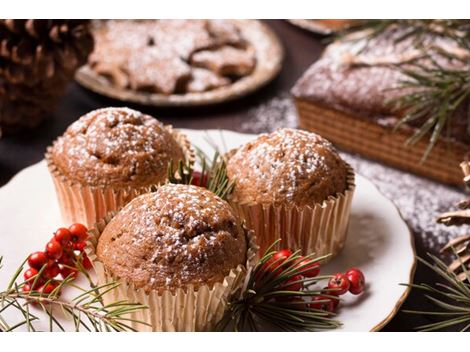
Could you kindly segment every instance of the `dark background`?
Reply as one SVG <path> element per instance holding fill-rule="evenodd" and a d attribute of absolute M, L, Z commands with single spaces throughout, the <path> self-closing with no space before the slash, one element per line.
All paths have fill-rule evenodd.
<path fill-rule="evenodd" d="M 20 170 L 42 159 L 46 148 L 56 137 L 63 133 L 67 126 L 84 114 L 94 109 L 107 106 L 118 106 L 127 105 L 156 116 L 159 120 L 177 127 L 200 129 L 219 128 L 245 132 L 250 125 L 250 115 L 246 112 L 267 102 L 276 97 L 286 95 L 299 77 L 320 55 L 325 45 L 325 38 L 300 29 L 283 20 L 271 20 L 267 22 L 279 36 L 285 48 L 285 59 L 281 73 L 274 81 L 257 92 L 245 98 L 225 104 L 205 108 L 161 109 L 138 106 L 126 104 L 99 96 L 84 89 L 75 83 L 71 83 L 56 113 L 37 129 L 17 136 L 3 137 L 0 141 L 0 185 L 4 184 Z M 403 331 L 412 330 L 420 325 L 433 321 L 421 315 L 416 316 L 401 312 L 402 308 L 425 310 L 431 310 L 435 308 L 424 300 L 421 292 L 411 292 L 408 298 L 400 311 L 382 331 Z M 432 283 L 437 280 L 430 270 L 419 264 L 415 276 L 415 282 L 423 282 Z M 429 251 L 437 254 L 437 248 L 430 248 L 414 228 L 415 241 L 418 255 L 423 256 Z"/>

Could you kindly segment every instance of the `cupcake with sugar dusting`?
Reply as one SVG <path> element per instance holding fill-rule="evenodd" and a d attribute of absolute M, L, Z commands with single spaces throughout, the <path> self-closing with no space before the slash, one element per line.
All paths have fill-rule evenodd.
<path fill-rule="evenodd" d="M 354 173 L 351 167 L 341 159 L 330 142 L 316 134 L 294 129 L 280 129 L 270 134 L 263 134 L 229 154 L 227 164 L 228 177 L 236 180 L 236 186 L 230 200 L 239 214 L 255 232 L 262 252 L 278 239 L 282 239 L 280 246 L 294 250 L 301 249 L 303 254 L 315 252 L 319 255 L 330 254 L 334 256 L 341 250 L 345 242 L 350 209 L 354 188 Z"/>
<path fill-rule="evenodd" d="M 110 301 L 126 299 L 148 305 L 149 309 L 141 318 L 152 325 L 153 331 L 198 331 L 211 329 L 224 311 L 228 296 L 240 286 L 246 272 L 247 258 L 254 258 L 253 246 L 247 251 L 249 233 L 241 224 L 231 206 L 226 202 L 205 188 L 188 185 L 167 184 L 158 188 L 156 192 L 142 195 L 134 199 L 113 217 L 102 222 L 92 234 L 96 247 L 96 256 L 91 252 L 101 283 L 116 281 L 122 282 L 119 288 L 110 293 Z"/>
<path fill-rule="evenodd" d="M 64 222 L 69 223 L 80 222 L 90 226 L 103 217 L 110 211 L 117 210 L 136 196 L 147 192 L 154 186 L 166 182 L 169 162 L 176 166 L 179 161 L 192 160 L 193 156 L 190 145 L 185 136 L 160 122 L 151 116 L 126 108 L 105 108 L 90 112 L 72 124 L 47 150 L 46 160 L 54 182 Z"/>

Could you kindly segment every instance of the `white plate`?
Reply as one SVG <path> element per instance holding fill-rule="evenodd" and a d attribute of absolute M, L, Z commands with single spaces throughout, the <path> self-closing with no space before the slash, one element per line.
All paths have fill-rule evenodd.
<path fill-rule="evenodd" d="M 343 324 L 341 331 L 368 331 L 380 329 L 392 318 L 408 294 L 408 289 L 399 283 L 412 283 L 415 264 L 414 249 L 410 231 L 393 203 L 382 195 L 373 184 L 362 176 L 357 175 L 357 187 L 353 202 L 348 238 L 343 252 L 324 268 L 324 273 L 332 273 L 356 266 L 364 271 L 368 283 L 366 293 L 358 297 L 347 294 L 337 317 Z M 4 266 L 0 271 L 0 289 L 6 287 L 8 280 L 27 255 L 34 251 L 41 250 L 56 228 L 66 224 L 62 224 L 52 182 L 48 173 L 45 162 L 41 161 L 17 174 L 7 185 L 0 189 L 0 255 L 4 255 Z M 204 131 L 184 130 L 192 143 L 211 155 L 213 151 L 211 145 L 216 144 L 221 151 L 228 150 L 248 141 L 256 136 L 226 131 Z M 75 293 L 73 288 L 68 288 L 64 297 L 73 297 Z M 42 328 L 47 330 L 46 322 Z M 66 321 L 65 326 L 72 327 Z"/>

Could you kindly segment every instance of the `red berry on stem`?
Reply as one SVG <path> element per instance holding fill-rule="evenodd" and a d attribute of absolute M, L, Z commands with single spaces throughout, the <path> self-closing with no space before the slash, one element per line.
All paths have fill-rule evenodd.
<path fill-rule="evenodd" d="M 197 171 L 193 171 L 191 184 L 197 186 L 205 187 L 207 183 L 207 179 L 208 175 L 206 172 L 203 176 L 201 172 Z"/>
<path fill-rule="evenodd" d="M 75 223 L 70 226 L 69 229 L 72 235 L 72 240 L 74 243 L 77 242 L 85 241 L 88 237 L 87 232 L 87 228 L 83 225 L 79 223 Z"/>
<path fill-rule="evenodd" d="M 364 290 L 365 286 L 365 279 L 364 275 L 361 270 L 360 270 L 356 268 L 351 268 L 353 269 L 348 270 L 345 275 L 350 283 L 349 292 L 350 292 L 355 295 L 361 294 Z"/>
<path fill-rule="evenodd" d="M 70 231 L 66 228 L 59 228 L 54 234 L 54 239 L 59 242 L 62 246 L 67 246 L 70 241 L 71 241 L 72 235 Z"/>
<path fill-rule="evenodd" d="M 89 270 L 93 268 L 93 266 L 88 256 L 84 253 L 83 252 L 82 263 L 83 267 L 87 270 Z"/>
<path fill-rule="evenodd" d="M 328 297 L 320 296 L 316 296 L 312 297 L 312 303 L 310 304 L 310 308 L 329 312 L 333 312 L 334 310 L 334 304 L 332 299 Z"/>
<path fill-rule="evenodd" d="M 49 295 L 58 285 L 58 283 L 53 281 L 50 282 L 38 288 L 37 290 L 39 293 Z"/>
<path fill-rule="evenodd" d="M 46 244 L 46 253 L 48 257 L 55 260 L 59 259 L 62 255 L 63 253 L 63 249 L 60 243 L 54 239 L 53 239 Z"/>
<path fill-rule="evenodd" d="M 320 264 L 317 262 L 313 262 L 308 259 L 304 259 L 306 260 L 301 260 L 297 265 L 298 268 L 302 268 L 299 270 L 303 270 L 301 275 L 308 278 L 313 278 L 317 276 L 320 272 Z"/>
<path fill-rule="evenodd" d="M 72 279 L 76 279 L 78 275 L 78 270 L 76 269 L 71 268 L 67 267 L 62 267 L 64 268 L 61 268 L 60 274 L 64 280 L 65 279 L 71 277 Z"/>
<path fill-rule="evenodd" d="M 30 292 L 32 288 L 31 285 L 28 284 L 24 284 L 22 287 L 22 291 L 25 293 L 29 293 Z"/>
<path fill-rule="evenodd" d="M 50 260 L 47 267 L 43 272 L 44 276 L 49 279 L 53 279 L 54 278 L 60 274 L 60 268 L 57 262 Z"/>
<path fill-rule="evenodd" d="M 25 281 L 31 286 L 34 282 L 36 279 L 36 284 L 42 284 L 43 280 L 39 277 L 37 276 L 39 272 L 37 269 L 33 268 L 30 268 L 25 271 L 23 276 L 24 276 Z"/>
<path fill-rule="evenodd" d="M 338 273 L 332 277 L 329 281 L 328 284 L 328 288 L 333 290 L 330 292 L 335 292 L 337 296 L 338 295 L 342 295 L 349 291 L 350 285 L 350 283 L 348 279 L 345 274 L 339 273 Z"/>
<path fill-rule="evenodd" d="M 73 244 L 73 249 L 76 250 L 81 251 L 79 252 L 83 251 L 86 246 L 86 242 L 82 241 L 78 242 L 77 242 Z"/>
<path fill-rule="evenodd" d="M 338 297 L 338 291 L 333 291 L 329 289 L 331 288 L 325 287 L 324 287 L 322 291 L 322 294 L 326 296 L 334 296 L 332 297 L 327 297 L 331 299 L 333 303 L 334 309 L 339 305 L 340 301 L 340 299 L 335 297 Z"/>
<path fill-rule="evenodd" d="M 281 290 L 290 291 L 299 291 L 302 289 L 303 285 L 303 283 L 302 282 L 298 282 L 302 280 L 302 276 L 300 275 L 295 275 L 284 282 L 280 287 Z"/>
<path fill-rule="evenodd" d="M 32 268 L 39 270 L 48 262 L 48 258 L 44 252 L 39 251 L 31 254 L 28 258 L 28 265 Z"/>

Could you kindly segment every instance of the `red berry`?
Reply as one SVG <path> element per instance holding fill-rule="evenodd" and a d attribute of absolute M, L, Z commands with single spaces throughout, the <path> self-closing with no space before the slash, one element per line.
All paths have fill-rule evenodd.
<path fill-rule="evenodd" d="M 54 239 L 59 242 L 62 246 L 66 246 L 70 243 L 72 236 L 71 232 L 66 228 L 60 228 L 55 232 L 54 237 Z"/>
<path fill-rule="evenodd" d="M 77 242 L 85 241 L 88 237 L 87 232 L 87 228 L 83 225 L 79 223 L 75 223 L 70 226 L 69 229 L 72 235 L 72 240 L 74 243 Z"/>
<path fill-rule="evenodd" d="M 49 295 L 58 285 L 58 283 L 53 281 L 50 282 L 38 288 L 37 291 L 42 294 Z"/>
<path fill-rule="evenodd" d="M 338 297 L 338 291 L 333 291 L 329 289 L 331 288 L 325 287 L 324 287 L 322 291 L 322 294 L 326 296 L 333 296 L 331 297 L 327 297 L 330 298 L 332 300 L 334 308 L 336 309 L 340 302 L 340 299 L 335 297 Z"/>
<path fill-rule="evenodd" d="M 93 268 L 93 266 L 88 256 L 84 253 L 83 252 L 82 263 L 83 267 L 87 270 L 89 270 Z"/>
<path fill-rule="evenodd" d="M 60 268 L 57 262 L 50 260 L 47 267 L 43 272 L 44 276 L 49 279 L 53 279 L 60 274 Z"/>
<path fill-rule="evenodd" d="M 330 291 L 336 293 L 336 295 L 342 295 L 349 291 L 350 285 L 350 283 L 348 279 L 345 274 L 339 273 L 338 273 L 332 277 L 329 281 L 328 284 L 328 288 L 332 290 Z"/>
<path fill-rule="evenodd" d="M 208 174 L 206 172 L 203 177 L 202 174 L 202 173 L 198 171 L 193 171 L 191 184 L 194 185 L 198 186 L 205 187 L 207 183 Z"/>
<path fill-rule="evenodd" d="M 320 272 L 320 264 L 317 262 L 313 262 L 308 259 L 304 259 L 306 260 L 301 260 L 297 265 L 298 268 L 301 267 L 302 273 L 303 276 L 309 278 L 313 278 L 317 276 Z"/>
<path fill-rule="evenodd" d="M 38 251 L 39 252 L 32 253 L 28 258 L 28 263 L 30 267 L 39 270 L 48 262 L 48 258 L 44 252 Z"/>
<path fill-rule="evenodd" d="M 364 275 L 361 270 L 360 270 L 356 268 L 351 268 L 353 269 L 348 270 L 345 275 L 350 283 L 349 290 L 352 294 L 356 295 L 360 294 L 364 291 L 365 285 L 365 279 Z"/>
<path fill-rule="evenodd" d="M 31 285 L 27 284 L 24 284 L 22 287 L 22 291 L 25 293 L 29 293 L 32 289 Z"/>
<path fill-rule="evenodd" d="M 83 251 L 86 246 L 86 242 L 82 241 L 78 242 L 77 242 L 73 244 L 73 249 L 81 252 L 82 251 Z"/>
<path fill-rule="evenodd" d="M 316 296 L 312 297 L 312 303 L 310 304 L 310 308 L 329 312 L 333 312 L 334 310 L 334 304 L 332 299 L 328 297 L 320 296 Z"/>
<path fill-rule="evenodd" d="M 303 285 L 303 283 L 302 282 L 298 282 L 302 280 L 302 276 L 300 275 L 296 275 L 292 277 L 284 282 L 280 287 L 280 289 L 287 291 L 299 291 L 302 289 Z"/>
<path fill-rule="evenodd" d="M 285 260 L 286 259 L 292 255 L 292 252 L 288 249 L 283 249 L 278 251 L 271 257 L 275 260 L 281 259 Z"/>
<path fill-rule="evenodd" d="M 46 245 L 46 253 L 48 257 L 55 260 L 59 259 L 62 255 L 63 253 L 63 249 L 60 243 L 54 239 L 51 239 Z"/>
<path fill-rule="evenodd" d="M 34 268 L 30 268 L 25 271 L 23 276 L 24 276 L 25 281 L 28 282 L 28 285 L 31 286 L 33 285 L 34 281 L 36 281 L 36 285 L 41 285 L 44 281 L 42 278 L 37 276 L 39 272 L 38 271 L 38 270 Z"/>
<path fill-rule="evenodd" d="M 71 277 L 73 280 L 77 278 L 78 274 L 78 270 L 76 269 L 71 268 L 67 267 L 62 267 L 61 270 L 60 274 L 64 280 L 65 279 Z"/>

